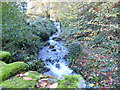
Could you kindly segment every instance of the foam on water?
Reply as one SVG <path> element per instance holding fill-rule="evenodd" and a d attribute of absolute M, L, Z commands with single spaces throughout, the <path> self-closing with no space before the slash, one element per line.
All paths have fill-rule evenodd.
<path fill-rule="evenodd" d="M 39 59 L 41 59 L 45 62 L 46 66 L 46 67 L 50 68 L 50 71 L 49 71 L 43 74 L 47 75 L 51 75 L 55 77 L 56 77 L 62 76 L 67 75 L 77 74 L 72 72 L 74 71 L 68 67 L 68 63 L 69 63 L 67 58 L 66 57 L 68 54 L 68 49 L 66 47 L 62 46 L 63 45 L 59 42 L 51 39 L 54 37 L 59 37 L 59 36 L 61 32 L 60 27 L 60 23 L 58 22 L 56 22 L 54 23 L 58 30 L 58 32 L 51 36 L 47 42 L 51 43 L 50 44 L 49 46 L 45 46 L 41 51 L 40 49 L 39 55 Z M 54 46 L 54 48 L 50 48 L 50 45 Z"/>

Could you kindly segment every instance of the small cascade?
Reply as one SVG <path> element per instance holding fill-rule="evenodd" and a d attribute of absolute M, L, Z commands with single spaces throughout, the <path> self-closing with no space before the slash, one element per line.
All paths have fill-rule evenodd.
<path fill-rule="evenodd" d="M 50 43 L 48 44 L 50 45 L 43 47 L 43 49 L 39 51 L 39 59 L 41 59 L 45 62 L 46 66 L 46 67 L 50 68 L 50 71 L 49 71 L 43 74 L 47 75 L 51 75 L 55 77 L 63 76 L 65 75 L 69 75 L 76 74 L 73 70 L 68 67 L 69 62 L 67 58 L 68 53 L 68 49 L 65 47 L 60 43 L 62 41 L 56 41 L 52 39 L 55 37 L 59 37 L 60 33 L 61 33 L 60 24 L 59 22 L 55 22 L 54 24 L 57 28 L 58 31 L 50 37 L 48 41 L 45 43 Z"/>

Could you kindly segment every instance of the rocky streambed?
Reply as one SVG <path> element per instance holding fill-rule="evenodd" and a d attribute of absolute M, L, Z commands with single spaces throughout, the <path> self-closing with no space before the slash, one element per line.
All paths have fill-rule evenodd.
<path fill-rule="evenodd" d="M 49 68 L 51 70 L 49 71 L 44 73 L 44 75 L 52 75 L 54 77 L 61 77 L 67 75 L 75 75 L 78 73 L 75 73 L 72 69 L 68 67 L 69 63 L 69 61 L 67 57 L 68 53 L 68 49 L 64 46 L 62 45 L 64 45 L 61 40 L 60 35 L 61 33 L 60 24 L 59 22 L 55 22 L 54 24 L 57 28 L 58 31 L 49 38 L 49 40 L 45 42 L 44 46 L 39 52 L 39 56 L 38 58 L 43 60 L 45 64 L 45 66 Z M 86 86 L 85 83 L 84 79 L 82 78 L 78 80 L 83 83 L 79 83 L 79 85 L 84 87 Z"/>

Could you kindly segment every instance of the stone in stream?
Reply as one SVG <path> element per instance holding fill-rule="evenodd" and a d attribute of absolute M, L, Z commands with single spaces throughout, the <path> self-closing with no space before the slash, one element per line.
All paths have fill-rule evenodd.
<path fill-rule="evenodd" d="M 62 39 L 59 37 L 53 37 L 52 39 L 56 41 L 60 41 Z"/>
<path fill-rule="evenodd" d="M 58 68 L 60 68 L 60 64 L 57 63 L 56 66 L 56 68 L 60 69 Z"/>
<path fill-rule="evenodd" d="M 46 59 L 47 62 L 51 62 L 51 60 L 50 59 Z"/>
<path fill-rule="evenodd" d="M 56 49 L 52 49 L 51 51 L 56 51 Z"/>
<path fill-rule="evenodd" d="M 50 44 L 51 43 L 47 42 L 43 45 L 45 46 L 49 46 Z"/>
<path fill-rule="evenodd" d="M 49 48 L 52 49 L 55 47 L 52 45 L 50 45 Z"/>

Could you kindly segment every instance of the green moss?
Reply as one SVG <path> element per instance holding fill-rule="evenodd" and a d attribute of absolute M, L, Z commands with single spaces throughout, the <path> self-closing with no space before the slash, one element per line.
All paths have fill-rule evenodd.
<path fill-rule="evenodd" d="M 30 77 L 34 79 L 35 80 L 39 80 L 40 79 L 39 75 L 40 77 L 40 73 L 36 72 L 26 72 L 29 73 L 27 77 Z"/>
<path fill-rule="evenodd" d="M 2 61 L 9 62 L 8 59 L 9 61 L 9 57 L 12 55 L 8 52 L 4 51 L 0 51 L 0 58 Z"/>
<path fill-rule="evenodd" d="M 80 44 L 78 43 L 73 43 L 69 45 L 68 44 L 68 48 L 69 54 L 68 52 L 68 57 L 70 61 L 70 62 L 74 62 L 73 59 L 77 59 L 77 57 L 81 55 L 82 49 Z"/>
<path fill-rule="evenodd" d="M 39 76 L 40 74 L 36 72 L 32 72 L 28 71 L 30 72 L 25 72 L 29 74 L 28 75 L 24 77 L 29 77 L 33 79 L 31 80 L 24 80 L 23 77 L 16 77 L 11 80 L 7 80 L 1 83 L 0 86 L 4 88 L 34 88 L 36 87 L 34 86 L 38 84 L 37 80 L 38 81 L 40 77 Z"/>
<path fill-rule="evenodd" d="M 37 81 L 35 80 L 24 80 L 24 79 L 20 77 L 16 77 L 12 80 L 8 80 L 3 82 L 0 86 L 4 88 L 34 88 L 35 84 L 36 86 Z"/>
<path fill-rule="evenodd" d="M 15 75 L 17 73 L 22 72 L 27 70 L 28 66 L 28 65 L 23 62 L 15 62 L 10 64 L 9 64 L 2 68 L 0 74 L 0 78 L 2 78 L 2 80 L 6 80 L 7 79 L 13 75 Z"/>
<path fill-rule="evenodd" d="M 78 88 L 78 84 L 77 83 L 79 82 L 79 78 L 81 78 L 81 76 L 79 75 L 68 75 L 63 77 L 65 78 L 61 80 L 59 78 L 58 81 L 58 86 L 59 84 L 58 88 Z"/>
<path fill-rule="evenodd" d="M 0 62 L 0 69 L 7 65 L 5 62 L 1 61 Z"/>

